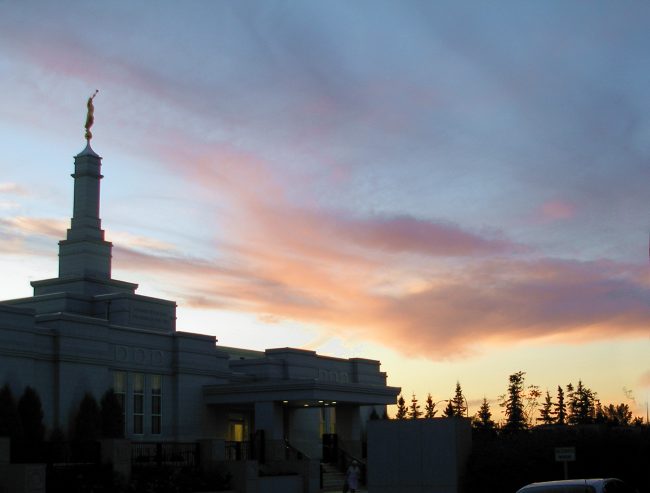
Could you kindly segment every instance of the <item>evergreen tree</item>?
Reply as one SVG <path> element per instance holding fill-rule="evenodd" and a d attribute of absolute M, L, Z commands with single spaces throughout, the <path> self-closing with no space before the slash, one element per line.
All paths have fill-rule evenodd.
<path fill-rule="evenodd" d="M 405 401 L 402 395 L 400 395 L 397 402 L 397 408 L 396 419 L 406 419 L 408 411 L 406 406 Z"/>
<path fill-rule="evenodd" d="M 463 394 L 461 386 L 459 382 L 456 383 L 455 394 L 451 401 L 452 405 L 454 409 L 454 415 L 458 417 L 462 417 L 466 416 L 468 410 L 465 404 L 466 400 Z"/>
<path fill-rule="evenodd" d="M 0 436 L 9 437 L 15 440 L 22 438 L 22 428 L 15 400 L 11 389 L 7 383 L 0 390 Z"/>
<path fill-rule="evenodd" d="M 569 418 L 569 424 L 589 424 L 594 422 L 595 416 L 595 398 L 596 394 L 579 380 L 578 385 L 572 393 L 570 407 L 572 412 Z"/>
<path fill-rule="evenodd" d="M 93 442 L 98 440 L 101 436 L 102 429 L 101 422 L 101 412 L 96 400 L 92 394 L 87 392 L 80 403 L 79 408 L 74 419 L 73 439 L 78 442 Z"/>
<path fill-rule="evenodd" d="M 409 419 L 418 419 L 422 414 L 418 401 L 414 393 L 413 393 L 412 397 L 411 404 L 409 407 L 408 416 Z"/>
<path fill-rule="evenodd" d="M 101 428 L 102 432 L 101 434 L 103 438 L 124 438 L 124 418 L 121 404 L 117 396 L 111 388 L 104 393 L 100 402 Z M 373 408 L 373 411 L 376 416 L 376 412 Z"/>
<path fill-rule="evenodd" d="M 43 412 L 41 400 L 36 391 L 31 387 L 27 385 L 17 404 L 17 410 L 23 432 L 23 439 L 18 451 L 23 461 L 35 461 L 42 460 L 43 444 L 45 436 L 45 427 L 43 421 Z"/>
<path fill-rule="evenodd" d="M 555 423 L 555 418 L 553 410 L 553 403 L 549 392 L 547 389 L 546 393 L 545 400 L 539 412 L 540 416 L 536 419 L 543 424 L 549 425 Z"/>
<path fill-rule="evenodd" d="M 425 418 L 430 419 L 434 418 L 437 412 L 437 410 L 435 410 L 435 404 L 433 401 L 430 392 L 427 396 L 427 400 L 426 400 L 424 416 Z"/>
<path fill-rule="evenodd" d="M 484 432 L 488 431 L 492 431 L 496 429 L 496 424 L 492 419 L 492 415 L 489 403 L 485 397 L 479 409 L 472 422 L 474 429 Z"/>
<path fill-rule="evenodd" d="M 575 408 L 574 388 L 571 382 L 566 385 L 566 391 L 567 413 L 566 420 L 567 424 L 572 424 L 573 420 L 574 420 Z"/>
<path fill-rule="evenodd" d="M 15 462 L 21 459 L 19 449 L 23 437 L 21 421 L 18 414 L 17 405 L 10 387 L 7 383 L 0 390 L 0 436 L 9 437 L 11 442 L 10 457 L 11 461 Z"/>
<path fill-rule="evenodd" d="M 567 411 L 564 394 L 562 387 L 558 385 L 557 402 L 554 406 L 554 420 L 555 424 L 562 425 L 566 424 L 567 420 Z"/>
<path fill-rule="evenodd" d="M 447 402 L 447 406 L 445 408 L 443 412 L 443 416 L 447 418 L 452 418 L 457 416 L 456 411 L 453 404 L 452 399 L 450 399 L 445 402 Z"/>
<path fill-rule="evenodd" d="M 524 409 L 524 378 L 525 372 L 519 371 L 509 376 L 509 384 L 507 394 L 501 404 L 504 408 L 504 413 L 506 417 L 506 422 L 503 429 L 508 432 L 514 432 L 523 430 L 527 428 L 527 424 Z"/>

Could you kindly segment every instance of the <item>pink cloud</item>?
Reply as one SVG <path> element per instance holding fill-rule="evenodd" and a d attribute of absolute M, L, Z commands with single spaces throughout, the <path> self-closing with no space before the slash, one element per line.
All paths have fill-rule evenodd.
<path fill-rule="evenodd" d="M 543 222 L 551 222 L 569 219 L 575 216 L 576 212 L 576 206 L 572 203 L 562 200 L 552 200 L 543 203 L 539 210 L 539 216 Z"/>
<path fill-rule="evenodd" d="M 23 187 L 15 183 L 9 182 L 0 183 L 0 193 L 6 194 L 25 195 L 27 194 L 27 190 Z"/>
<path fill-rule="evenodd" d="M 558 340 L 577 343 L 587 340 L 628 337 L 647 337 L 647 323 L 650 313 L 646 300 L 650 294 L 647 279 L 638 276 L 636 267 L 609 263 L 561 261 L 548 259 L 531 262 L 506 260 L 486 261 L 465 269 L 462 273 L 429 280 L 428 285 L 416 292 L 403 291 L 390 295 L 374 292 L 372 280 L 377 277 L 377 267 L 369 265 L 354 266 L 340 271 L 331 266 L 314 264 L 277 253 L 256 256 L 252 251 L 245 252 L 248 265 L 235 267 L 191 259 L 150 257 L 121 250 L 116 258 L 120 265 L 152 271 L 169 280 L 181 302 L 197 306 L 246 311 L 275 320 L 289 319 L 324 326 L 331 334 L 377 341 L 409 354 L 435 358 L 459 356 L 490 344 L 511 344 L 526 341 Z"/>
<path fill-rule="evenodd" d="M 650 370 L 647 370 L 641 375 L 639 379 L 638 384 L 642 387 L 650 388 Z"/>

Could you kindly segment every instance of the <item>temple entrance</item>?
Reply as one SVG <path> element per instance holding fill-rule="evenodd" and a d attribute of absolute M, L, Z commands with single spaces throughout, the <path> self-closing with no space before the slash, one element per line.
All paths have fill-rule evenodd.
<path fill-rule="evenodd" d="M 338 460 L 338 438 L 336 434 L 325 434 L 322 436 L 323 452 L 323 462 L 328 463 L 336 463 Z"/>

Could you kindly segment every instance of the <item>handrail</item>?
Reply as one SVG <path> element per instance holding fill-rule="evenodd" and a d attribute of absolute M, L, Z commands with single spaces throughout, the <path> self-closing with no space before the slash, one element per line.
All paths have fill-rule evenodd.
<path fill-rule="evenodd" d="M 291 444 L 287 438 L 284 438 L 285 455 L 285 459 L 290 459 L 294 457 L 298 460 L 310 460 L 310 457 L 308 456 Z"/>
<path fill-rule="evenodd" d="M 355 460 L 359 466 L 361 473 L 359 480 L 360 480 L 361 484 L 366 484 L 366 480 L 367 466 L 366 462 L 361 459 L 355 457 L 347 451 L 339 447 L 338 450 L 338 456 L 337 465 L 341 471 L 346 472 L 349 467 Z"/>

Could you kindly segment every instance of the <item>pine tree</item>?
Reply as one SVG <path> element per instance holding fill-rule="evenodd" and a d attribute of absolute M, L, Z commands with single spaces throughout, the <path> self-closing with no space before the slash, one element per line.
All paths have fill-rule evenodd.
<path fill-rule="evenodd" d="M 80 403 L 79 408 L 74 419 L 73 437 L 75 441 L 82 442 L 93 442 L 99 439 L 101 435 L 101 416 L 100 409 L 94 396 L 87 392 Z"/>
<path fill-rule="evenodd" d="M 596 394 L 579 380 L 578 384 L 574 391 L 572 391 L 570 405 L 572 412 L 569 418 L 569 424 L 589 424 L 594 422 L 595 416 L 595 398 Z"/>
<path fill-rule="evenodd" d="M 451 399 L 452 405 L 454 409 L 455 416 L 460 417 L 466 416 L 468 410 L 465 404 L 466 400 L 463 394 L 461 386 L 459 382 L 456 383 L 455 393 L 454 397 Z"/>
<path fill-rule="evenodd" d="M 22 428 L 15 400 L 11 389 L 7 383 L 0 390 L 0 436 L 9 437 L 13 439 L 19 439 L 22 435 Z"/>
<path fill-rule="evenodd" d="M 575 411 L 575 405 L 574 388 L 571 382 L 566 385 L 566 391 L 565 395 L 567 404 L 566 409 L 567 407 L 567 413 L 566 420 L 567 424 L 573 424 Z"/>
<path fill-rule="evenodd" d="M 507 394 L 501 404 L 504 408 L 504 413 L 506 417 L 506 422 L 503 429 L 508 432 L 514 432 L 523 430 L 527 428 L 527 424 L 524 409 L 524 378 L 525 372 L 519 371 L 509 376 L 509 384 Z"/>
<path fill-rule="evenodd" d="M 20 419 L 23 432 L 23 439 L 19 447 L 19 454 L 23 460 L 30 462 L 42 460 L 43 446 L 45 435 L 45 428 L 43 420 L 44 415 L 40 398 L 35 390 L 31 387 L 27 385 L 17 404 L 17 411 Z"/>
<path fill-rule="evenodd" d="M 447 418 L 452 418 L 457 416 L 456 411 L 453 404 L 451 397 L 450 399 L 445 402 L 447 402 L 447 406 L 445 408 L 443 412 L 443 416 Z"/>
<path fill-rule="evenodd" d="M 408 416 L 409 419 L 418 419 L 422 414 L 418 401 L 414 393 L 413 393 L 412 397 L 411 404 L 409 407 Z"/>
<path fill-rule="evenodd" d="M 561 386 L 558 385 L 557 402 L 554 406 L 554 420 L 555 424 L 560 425 L 565 425 L 567 422 L 567 410 L 565 400 L 564 392 Z"/>
<path fill-rule="evenodd" d="M 434 418 L 437 412 L 437 410 L 435 410 L 435 404 L 433 401 L 430 392 L 427 396 L 427 400 L 426 400 L 424 416 L 425 418 L 430 419 Z"/>
<path fill-rule="evenodd" d="M 10 387 L 7 383 L 0 390 L 0 436 L 9 437 L 11 441 L 11 461 L 15 462 L 21 459 L 20 454 L 19 446 L 22 442 L 23 436 L 23 431 L 21 421 L 17 409 L 17 405 Z"/>
<path fill-rule="evenodd" d="M 555 417 L 553 411 L 553 403 L 549 392 L 547 389 L 544 403 L 540 409 L 540 415 L 537 421 L 539 421 L 546 425 L 549 425 L 555 423 Z"/>
<path fill-rule="evenodd" d="M 484 432 L 496 430 L 496 424 L 492 419 L 492 415 L 489 403 L 485 397 L 479 409 L 472 422 L 474 429 Z"/>
<path fill-rule="evenodd" d="M 406 419 L 407 417 L 407 408 L 405 402 L 405 401 L 402 395 L 400 395 L 397 402 L 397 408 L 396 419 Z"/>
<path fill-rule="evenodd" d="M 104 438 L 124 438 L 124 418 L 121 404 L 117 396 L 111 388 L 104 393 L 100 402 L 100 408 L 102 436 Z M 373 408 L 373 412 L 377 413 Z"/>

